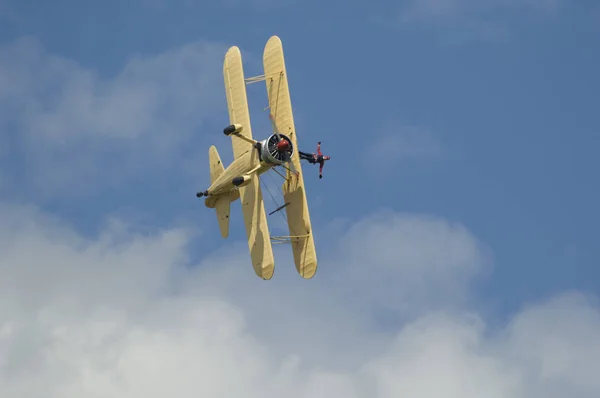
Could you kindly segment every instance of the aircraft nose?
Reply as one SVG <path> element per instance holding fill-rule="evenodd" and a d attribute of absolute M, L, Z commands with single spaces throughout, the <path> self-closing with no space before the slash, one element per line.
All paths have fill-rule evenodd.
<path fill-rule="evenodd" d="M 281 140 L 277 145 L 277 150 L 280 152 L 284 152 L 289 148 L 289 144 L 287 140 Z"/>

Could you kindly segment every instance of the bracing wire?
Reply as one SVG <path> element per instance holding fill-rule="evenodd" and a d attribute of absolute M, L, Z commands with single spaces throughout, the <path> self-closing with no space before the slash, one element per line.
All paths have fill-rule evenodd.
<path fill-rule="evenodd" d="M 278 209 L 281 206 L 272 193 L 268 186 L 262 178 L 259 178 L 260 181 L 264 188 L 267 192 Z M 282 215 L 287 224 L 287 217 L 285 213 L 281 211 L 277 211 Z M 264 174 L 268 174 L 271 179 L 272 182 L 273 180 L 273 176 L 269 173 L 268 172 Z"/>
<path fill-rule="evenodd" d="M 279 211 L 283 218 L 286 222 L 287 224 L 287 211 L 285 210 L 283 211 Z M 274 180 L 274 176 L 270 173 L 269 172 L 269 177 L 275 186 L 278 183 Z M 276 204 L 278 208 L 282 206 L 279 202 L 276 201 Z"/>

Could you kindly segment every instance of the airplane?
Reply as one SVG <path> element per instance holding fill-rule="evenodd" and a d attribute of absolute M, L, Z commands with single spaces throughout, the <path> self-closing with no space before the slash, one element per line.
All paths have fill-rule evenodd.
<path fill-rule="evenodd" d="M 274 260 L 272 244 L 291 243 L 296 268 L 299 275 L 306 279 L 313 278 L 317 269 L 317 259 L 300 158 L 297 149 L 297 133 L 295 128 L 282 44 L 280 37 L 272 36 L 266 43 L 263 54 L 264 75 L 245 79 L 240 49 L 236 46 L 230 47 L 225 55 L 223 71 L 230 123 L 222 132 L 227 136 L 231 136 L 234 159 L 226 169 L 214 145 L 209 148 L 210 177 L 211 183 L 209 188 L 195 195 L 199 198 L 205 197 L 205 207 L 215 208 L 222 238 L 227 238 L 229 234 L 230 204 L 240 198 L 251 260 L 256 275 L 265 280 L 271 279 L 274 273 Z M 282 189 L 284 204 L 270 214 L 285 210 L 289 232 L 289 236 L 270 236 L 260 182 L 260 176 L 269 170 L 276 170 L 284 179 Z M 270 117 L 274 132 L 261 141 L 255 140 L 252 134 L 246 88 L 246 84 L 266 81 Z M 285 168 L 285 174 L 279 173 L 276 168 Z"/>

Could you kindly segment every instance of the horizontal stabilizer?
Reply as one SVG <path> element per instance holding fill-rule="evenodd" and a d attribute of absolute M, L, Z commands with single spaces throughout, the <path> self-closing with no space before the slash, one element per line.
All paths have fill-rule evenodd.
<path fill-rule="evenodd" d="M 218 197 L 215 204 L 215 207 L 220 229 L 221 234 L 223 238 L 227 238 L 229 233 L 230 207 L 231 199 L 229 194 L 225 194 Z"/>
<path fill-rule="evenodd" d="M 210 175 L 211 179 L 211 184 L 214 183 L 217 178 L 224 172 L 224 168 L 217 150 L 214 145 L 209 148 Z"/>

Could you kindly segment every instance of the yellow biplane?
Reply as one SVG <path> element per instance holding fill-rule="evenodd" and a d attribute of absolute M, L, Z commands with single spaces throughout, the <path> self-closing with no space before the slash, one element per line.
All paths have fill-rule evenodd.
<path fill-rule="evenodd" d="M 237 199 L 241 200 L 245 226 L 252 263 L 256 274 L 267 281 L 274 274 L 274 260 L 272 243 L 291 243 L 295 265 L 299 274 L 306 279 L 313 278 L 317 268 L 317 260 L 300 159 L 297 149 L 297 134 L 295 129 L 281 39 L 273 35 L 266 44 L 263 55 L 264 75 L 245 79 L 240 50 L 237 46 L 230 47 L 225 56 L 223 71 L 230 123 L 223 131 L 225 135 L 232 137 L 234 161 L 225 169 L 215 146 L 210 146 L 209 155 L 211 185 L 207 190 L 197 193 L 197 197 L 206 197 L 205 203 L 208 208 L 215 208 L 222 237 L 226 238 L 229 234 L 230 204 Z M 270 170 L 276 170 L 284 179 L 282 190 L 285 204 L 275 211 L 285 211 L 290 236 L 270 236 L 260 183 L 260 175 Z M 262 141 L 255 140 L 252 134 L 246 89 L 246 84 L 266 81 L 270 116 L 274 132 Z M 276 168 L 285 169 L 285 173 L 279 173 Z"/>

